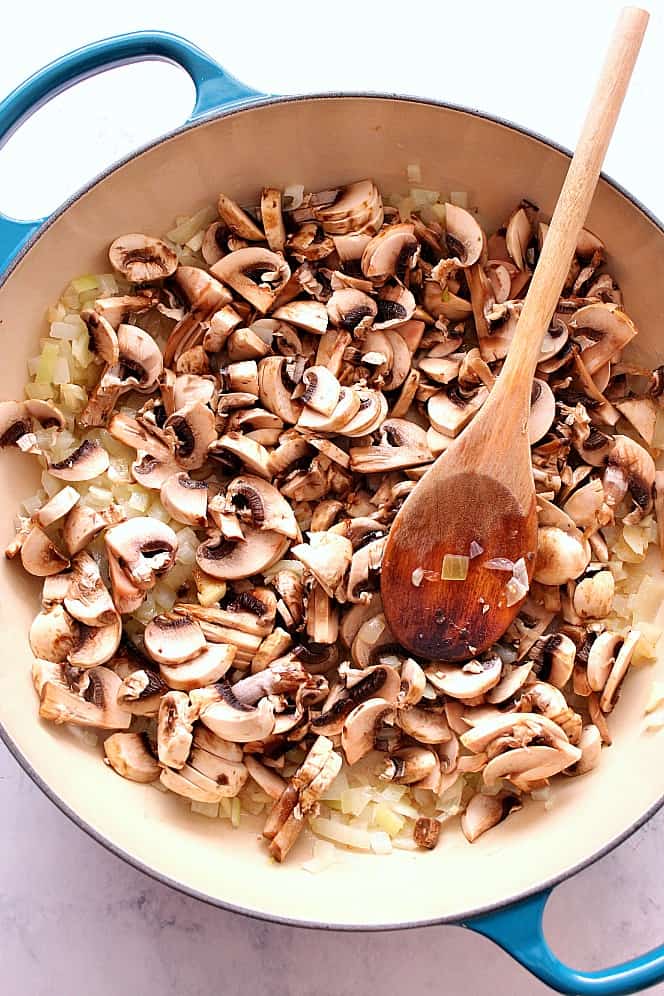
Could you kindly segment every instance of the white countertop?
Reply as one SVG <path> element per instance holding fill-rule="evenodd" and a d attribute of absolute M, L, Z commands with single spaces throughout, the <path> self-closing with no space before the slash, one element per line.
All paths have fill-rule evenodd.
<path fill-rule="evenodd" d="M 253 921 L 218 910 L 170 890 L 124 864 L 71 824 L 36 788 L 0 746 L 0 935 L 2 939 L 2 996 L 60 996 L 64 993 L 109 996 L 130 992 L 146 996 L 352 996 L 369 990 L 382 996 L 475 993 L 518 996 L 548 992 L 488 941 L 456 928 L 431 928 L 393 934 L 315 933 Z M 281 6 L 259 0 L 244 4 L 162 2 L 143 6 L 123 0 L 106 5 L 67 1 L 48 6 L 27 1 L 13 6 L 0 40 L 0 94 L 6 93 L 30 73 L 71 48 L 105 35 L 150 27 L 179 32 L 206 49 L 240 79 L 266 91 L 292 93 L 343 88 L 415 93 L 473 106 L 514 120 L 568 146 L 573 145 L 615 11 L 622 5 L 614 0 L 558 0 L 543 10 L 530 2 L 506 1 L 448 5 L 427 0 L 417 5 L 375 4 L 341 1 L 329 6 L 290 0 Z M 127 68 L 89 82 L 60 97 L 19 132 L 0 155 L 0 208 L 13 216 L 35 217 L 46 213 L 108 163 L 185 119 L 192 104 L 192 89 L 183 74 L 169 66 L 152 64 Z M 664 880 L 661 876 L 664 812 L 614 852 L 555 891 L 545 918 L 548 939 L 559 955 L 579 967 L 600 967 L 663 942 Z M 660 106 L 664 82 L 664 0 L 650 0 L 651 28 L 607 162 L 607 171 L 664 218 L 663 152 Z"/>

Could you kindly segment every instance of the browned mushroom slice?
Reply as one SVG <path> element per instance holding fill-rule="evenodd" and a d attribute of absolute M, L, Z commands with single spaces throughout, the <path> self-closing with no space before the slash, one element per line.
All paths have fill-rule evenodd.
<path fill-rule="evenodd" d="M 49 465 L 48 470 L 51 475 L 61 480 L 73 482 L 89 481 L 104 473 L 108 469 L 110 462 L 108 453 L 98 442 L 86 439 L 67 457 L 60 461 Z"/>
<path fill-rule="evenodd" d="M 244 240 L 261 242 L 265 240 L 266 236 L 258 227 L 252 218 L 234 201 L 221 192 L 218 199 L 218 210 L 221 218 L 232 232 Z"/>
<path fill-rule="evenodd" d="M 212 274 L 228 285 L 263 314 L 272 307 L 279 293 L 290 277 L 290 268 L 282 256 L 267 249 L 257 248 L 242 248 L 230 253 L 211 267 Z"/>
<path fill-rule="evenodd" d="M 196 559 L 200 568 L 213 577 L 225 580 L 232 580 L 249 577 L 266 569 L 282 557 L 288 548 L 289 538 L 275 531 L 254 529 L 250 526 L 244 526 L 244 540 L 237 542 L 231 542 L 222 538 L 219 533 L 214 534 L 197 548 Z"/>
<path fill-rule="evenodd" d="M 308 260 L 313 262 L 322 260 L 331 255 L 335 249 L 333 240 L 328 236 L 323 236 L 316 222 L 305 222 L 294 232 L 288 238 L 286 245 L 287 250 L 298 260 Z"/>
<path fill-rule="evenodd" d="M 131 283 L 142 284 L 165 278 L 175 272 L 178 262 L 177 254 L 160 239 L 140 234 L 129 234 L 116 239 L 109 248 L 109 258 L 111 265 Z"/>
<path fill-rule="evenodd" d="M 142 288 L 140 293 L 132 295 L 121 295 L 103 298 L 99 298 L 94 301 L 94 310 L 107 320 L 113 329 L 117 329 L 120 324 L 127 321 L 131 316 L 145 312 L 157 304 L 158 294 L 154 289 Z"/>
<path fill-rule="evenodd" d="M 254 528 L 262 530 L 275 531 L 294 540 L 298 538 L 299 532 L 294 513 L 290 505 L 273 485 L 257 477 L 246 475 L 234 479 L 227 487 L 226 497 L 241 518 L 248 518 Z"/>
<path fill-rule="evenodd" d="M 177 537 L 171 528 L 157 519 L 139 516 L 109 528 L 105 535 L 105 543 L 109 554 L 115 557 L 134 585 L 143 590 L 151 588 L 156 582 L 157 577 L 169 570 L 174 563 L 178 547 Z"/>
<path fill-rule="evenodd" d="M 161 769 L 153 753 L 146 734 L 136 733 L 116 733 L 104 740 L 104 751 L 107 762 L 120 776 L 139 783 L 148 783 L 158 780 Z"/>

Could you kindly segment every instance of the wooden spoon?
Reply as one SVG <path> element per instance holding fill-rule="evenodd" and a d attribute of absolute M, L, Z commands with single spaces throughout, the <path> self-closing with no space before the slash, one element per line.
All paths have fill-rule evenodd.
<path fill-rule="evenodd" d="M 512 573 L 485 567 L 486 562 L 500 557 L 513 563 L 524 557 L 529 580 L 534 572 L 537 543 L 537 516 L 528 433 L 528 423 L 532 383 L 544 335 L 550 324 L 595 190 L 604 157 L 631 77 L 648 20 L 648 13 L 636 8 L 624 8 L 619 18 L 601 75 L 550 224 L 504 367 L 486 402 L 470 424 L 424 476 L 397 515 L 389 535 L 382 566 L 381 588 L 385 615 L 396 640 L 419 657 L 452 661 L 468 660 L 498 641 L 519 611 L 523 598 L 508 606 L 507 586 Z M 468 555 L 473 541 L 482 552 L 470 560 L 466 580 L 441 580 L 441 570 L 445 554 Z"/>

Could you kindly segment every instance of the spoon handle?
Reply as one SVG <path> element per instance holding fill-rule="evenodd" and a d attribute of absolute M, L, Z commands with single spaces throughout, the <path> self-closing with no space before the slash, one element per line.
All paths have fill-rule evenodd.
<path fill-rule="evenodd" d="M 590 106 L 554 212 L 520 317 L 512 344 L 499 381 L 502 392 L 513 392 L 519 386 L 529 404 L 530 389 L 545 332 L 549 326 L 572 261 L 579 233 L 583 226 L 591 203 L 602 165 L 637 58 L 649 18 L 648 12 L 635 7 L 625 7 L 620 14 Z"/>

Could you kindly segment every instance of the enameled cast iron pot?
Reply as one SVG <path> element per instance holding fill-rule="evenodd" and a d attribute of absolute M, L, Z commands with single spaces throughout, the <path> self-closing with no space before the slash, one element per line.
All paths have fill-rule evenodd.
<path fill-rule="evenodd" d="M 398 852 L 387 858 L 354 854 L 317 877 L 300 869 L 305 844 L 282 866 L 273 865 L 253 832 L 225 830 L 216 822 L 191 818 L 175 798 L 119 778 L 101 763 L 98 754 L 37 719 L 27 634 L 38 603 L 37 585 L 3 557 L 0 567 L 0 625 L 4 658 L 0 673 L 0 732 L 8 748 L 31 777 L 67 815 L 109 849 L 142 870 L 194 896 L 235 911 L 295 925 L 347 929 L 381 929 L 453 922 L 490 936 L 539 977 L 564 993 L 630 993 L 664 978 L 664 947 L 607 971 L 586 973 L 569 969 L 553 955 L 542 935 L 542 915 L 551 887 L 616 845 L 645 821 L 664 801 L 662 742 L 641 732 L 641 717 L 653 677 L 664 678 L 664 659 L 630 676 L 611 724 L 616 739 L 597 770 L 579 779 L 559 780 L 551 812 L 530 805 L 471 846 L 459 833 L 446 834 L 443 846 L 428 854 Z M 550 213 L 567 167 L 568 153 L 534 135 L 473 111 L 429 101 L 383 95 L 330 95 L 293 98 L 267 97 L 238 82 L 201 51 L 181 38 L 157 32 L 143 32 L 98 42 L 66 56 L 29 79 L 0 104 L 0 142 L 46 99 L 86 76 L 123 63 L 159 57 L 181 65 L 194 81 L 197 97 L 193 115 L 183 127 L 112 168 L 47 219 L 23 223 L 0 216 L 0 398 L 21 398 L 27 363 L 44 328 L 44 311 L 73 275 L 109 269 L 105 249 L 117 235 L 131 230 L 158 234 L 169 228 L 174 216 L 214 201 L 221 189 L 241 202 L 254 202 L 261 186 L 300 182 L 312 190 L 370 176 L 387 192 L 407 189 L 407 165 L 419 161 L 425 188 L 467 190 L 490 227 L 497 227 L 524 195 Z M 605 242 L 629 312 L 639 328 L 638 351 L 649 364 L 662 363 L 661 329 L 664 324 L 664 229 L 635 199 L 606 179 L 599 184 L 588 224 Z M 16 452 L 3 452 L 0 497 L 0 544 L 9 542 L 18 501 L 37 490 L 37 467 Z"/>

